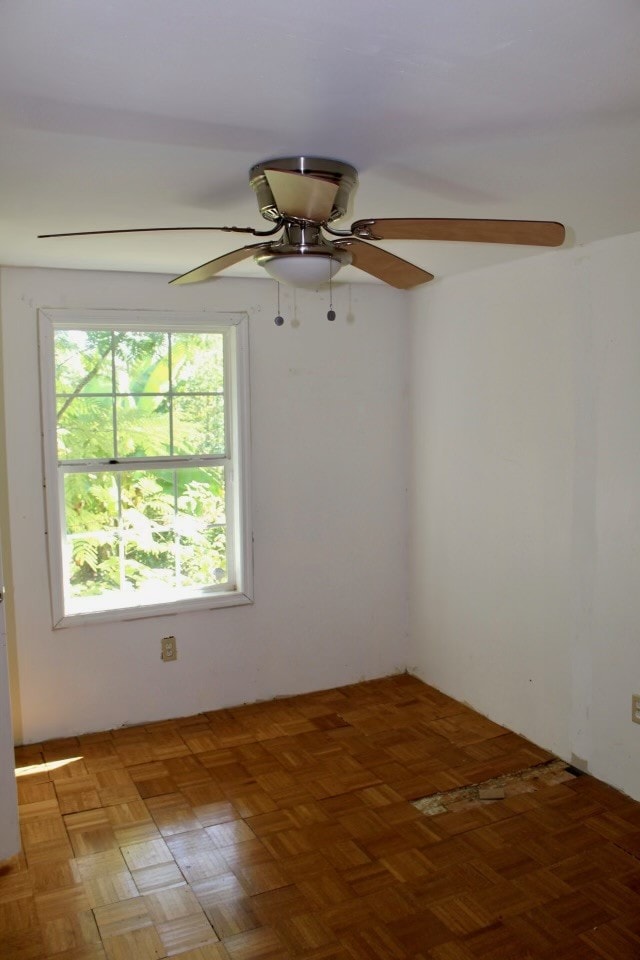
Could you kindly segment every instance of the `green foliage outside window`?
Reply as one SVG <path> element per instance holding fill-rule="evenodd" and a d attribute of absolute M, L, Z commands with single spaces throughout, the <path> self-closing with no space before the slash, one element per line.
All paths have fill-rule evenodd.
<path fill-rule="evenodd" d="M 58 459 L 64 470 L 64 508 L 71 597 L 96 596 L 117 591 L 157 590 L 160 599 L 166 590 L 226 583 L 227 575 L 225 488 L 224 466 L 205 463 L 131 465 L 130 469 L 111 470 L 105 462 L 175 457 L 196 458 L 222 456 L 226 453 L 223 337 L 222 333 L 97 330 L 56 330 L 55 339 Z M 69 461 L 84 461 L 71 470 Z"/>

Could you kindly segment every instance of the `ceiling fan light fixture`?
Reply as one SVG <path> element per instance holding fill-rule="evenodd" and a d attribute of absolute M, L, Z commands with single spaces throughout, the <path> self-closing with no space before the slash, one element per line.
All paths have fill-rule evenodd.
<path fill-rule="evenodd" d="M 259 254 L 255 259 L 276 281 L 296 287 L 308 287 L 315 288 L 327 282 L 334 277 L 340 268 L 351 261 L 351 255 L 344 256 L 348 251 L 336 250 L 324 252 L 303 252 Z"/>

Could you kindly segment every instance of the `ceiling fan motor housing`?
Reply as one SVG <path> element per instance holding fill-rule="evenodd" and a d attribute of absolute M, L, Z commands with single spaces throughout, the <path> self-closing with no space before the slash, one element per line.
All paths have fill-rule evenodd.
<path fill-rule="evenodd" d="M 351 165 L 340 161 L 322 158 L 298 156 L 298 157 L 277 158 L 259 163 L 252 167 L 249 175 L 250 183 L 256 194 L 261 215 L 268 220 L 277 221 L 282 218 L 265 174 L 265 170 L 276 170 L 288 173 L 300 174 L 323 180 L 338 186 L 331 212 L 326 222 L 333 222 L 345 216 L 348 208 L 350 196 L 358 181 L 357 172 Z"/>

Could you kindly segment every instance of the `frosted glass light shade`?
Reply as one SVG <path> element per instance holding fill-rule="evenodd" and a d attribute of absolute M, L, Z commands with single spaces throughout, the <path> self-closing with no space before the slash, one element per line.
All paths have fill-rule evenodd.
<path fill-rule="evenodd" d="M 314 287 L 327 282 L 336 274 L 343 264 L 337 258 L 325 255 L 306 254 L 304 255 L 280 255 L 262 261 L 262 266 L 277 281 L 294 286 L 309 286 Z"/>

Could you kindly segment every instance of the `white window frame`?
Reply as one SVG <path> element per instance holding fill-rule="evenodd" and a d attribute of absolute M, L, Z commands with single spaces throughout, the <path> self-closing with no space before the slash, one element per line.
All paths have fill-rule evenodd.
<path fill-rule="evenodd" d="M 108 622 L 169 615 L 190 611 L 253 603 L 253 572 L 250 483 L 250 459 L 248 317 L 243 313 L 191 313 L 144 310 L 72 310 L 60 308 L 41 308 L 38 312 L 42 426 L 43 470 L 52 618 L 54 629 L 75 626 L 85 623 Z M 233 575 L 233 586 L 192 588 L 187 596 L 178 596 L 163 603 L 141 603 L 134 595 L 131 604 L 76 613 L 65 612 L 64 581 L 63 485 L 60 481 L 62 470 L 58 463 L 54 342 L 54 334 L 57 329 L 94 329 L 199 332 L 221 332 L 225 338 L 225 405 L 228 437 L 226 455 L 210 458 L 212 466 L 225 466 L 229 554 L 228 563 Z M 154 463 L 169 469 L 172 462 L 184 465 L 190 458 L 154 457 Z M 123 457 L 117 469 L 134 468 L 147 461 Z"/>

